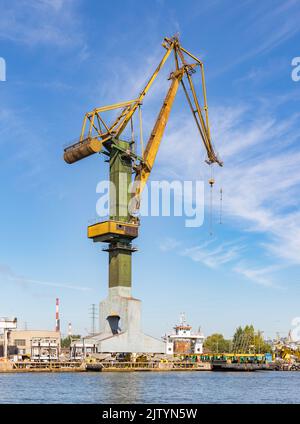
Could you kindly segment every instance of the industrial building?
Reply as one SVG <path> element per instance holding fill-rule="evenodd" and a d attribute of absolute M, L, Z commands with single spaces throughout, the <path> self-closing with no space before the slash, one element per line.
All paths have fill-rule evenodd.
<path fill-rule="evenodd" d="M 17 318 L 0 318 L 0 330 L 2 330 L 2 334 L 0 334 L 0 357 L 4 357 L 6 358 L 10 356 L 25 357 L 29 357 L 33 360 L 58 360 L 60 353 L 60 341 L 61 335 L 59 330 L 59 326 L 56 327 L 56 331 L 42 330 L 17 330 Z"/>
<path fill-rule="evenodd" d="M 17 328 L 17 318 L 10 318 L 4 317 L 6 318 L 0 318 L 0 330 L 2 330 L 3 334 L 0 334 L 0 356 L 4 357 L 6 358 L 8 354 L 8 339 L 10 331 Z"/>
<path fill-rule="evenodd" d="M 17 318 L 0 318 L 0 328 L 3 334 L 0 333 L 0 357 L 6 358 L 12 355 L 22 357 L 29 357 L 33 360 L 58 360 L 61 349 L 61 340 L 59 310 L 59 299 L 56 297 L 55 312 L 55 331 L 43 330 L 17 330 Z"/>
<path fill-rule="evenodd" d="M 70 346 L 70 359 L 78 360 L 83 359 L 93 354 L 98 353 L 96 344 L 94 343 L 89 342 L 88 339 L 82 338 L 83 339 L 73 341 Z"/>
<path fill-rule="evenodd" d="M 41 330 L 12 330 L 8 332 L 7 343 L 7 356 L 14 355 L 27 356 L 34 360 L 56 360 L 59 358 L 60 350 L 60 333 L 55 331 Z M 4 340 L 0 340 L 0 345 L 4 346 Z"/>
<path fill-rule="evenodd" d="M 29 355 L 33 359 L 58 359 L 60 351 L 60 333 L 55 331 L 39 330 L 17 330 L 10 333 L 9 342 L 9 348 L 14 348 L 18 351 L 14 353 L 25 355 Z"/>

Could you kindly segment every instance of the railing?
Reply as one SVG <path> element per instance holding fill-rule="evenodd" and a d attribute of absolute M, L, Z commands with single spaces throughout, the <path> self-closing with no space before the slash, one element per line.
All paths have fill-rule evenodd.
<path fill-rule="evenodd" d="M 56 342 L 32 342 L 31 345 L 31 347 L 54 347 L 58 348 L 59 346 L 60 345 Z"/>
<path fill-rule="evenodd" d="M 102 362 L 88 363 L 87 366 L 88 369 L 131 369 L 179 369 L 177 370 L 186 369 L 192 369 L 203 368 L 203 363 L 181 362 L 126 362 L 104 361 Z"/>
<path fill-rule="evenodd" d="M 52 369 L 79 368 L 82 366 L 82 362 L 68 361 L 53 361 L 50 360 L 46 361 L 30 361 L 14 362 L 13 365 L 14 369 L 29 369 L 27 370 L 36 369 Z"/>

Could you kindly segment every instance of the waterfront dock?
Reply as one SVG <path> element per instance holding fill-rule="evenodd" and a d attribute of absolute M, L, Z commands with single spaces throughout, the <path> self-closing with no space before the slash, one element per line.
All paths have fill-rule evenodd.
<path fill-rule="evenodd" d="M 211 371 L 211 363 L 200 363 L 178 362 L 100 362 L 98 363 L 86 363 L 86 371 L 105 372 L 128 372 L 151 371 L 159 371 L 157 372 L 166 371 Z"/>
<path fill-rule="evenodd" d="M 21 361 L 17 362 L 9 361 L 0 361 L 0 373 L 52 372 L 162 372 L 185 371 L 190 371 L 197 372 L 202 371 L 225 372 L 242 372 L 265 371 L 300 371 L 300 365 L 290 364 L 278 364 L 272 363 L 268 364 L 250 363 L 230 363 L 222 361 L 199 362 L 179 361 L 148 361 L 143 362 L 123 361 L 53 361 Z"/>
<path fill-rule="evenodd" d="M 82 372 L 86 371 L 86 366 L 84 362 L 66 361 L 57 361 L 49 362 L 45 361 L 41 362 L 33 361 L 22 361 L 18 362 L 7 361 L 3 362 L 0 362 L 0 373 L 19 372 Z"/>
<path fill-rule="evenodd" d="M 242 363 L 235 363 L 217 362 L 212 362 L 211 367 L 212 367 L 212 371 L 227 372 L 242 372 L 249 371 L 247 372 L 260 371 L 271 371 L 274 369 L 267 364 Z"/>
<path fill-rule="evenodd" d="M 95 362 L 91 363 L 70 361 L 66 362 L 31 362 L 27 361 L 17 362 L 12 362 L 9 361 L 0 363 L 0 372 L 11 372 L 15 373 L 20 372 L 87 372 L 91 371 L 96 372 L 127 372 L 156 371 L 211 371 L 211 363 L 199 363 L 177 362 L 114 362 Z"/>

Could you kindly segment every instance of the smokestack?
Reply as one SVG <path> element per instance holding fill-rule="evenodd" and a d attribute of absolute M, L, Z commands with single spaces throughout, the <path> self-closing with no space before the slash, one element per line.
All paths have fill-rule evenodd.
<path fill-rule="evenodd" d="M 60 326 L 59 311 L 59 298 L 56 298 L 56 326 L 55 330 L 56 332 L 60 332 Z"/>
<path fill-rule="evenodd" d="M 72 325 L 70 322 L 68 325 L 68 336 L 71 337 L 72 335 Z"/>

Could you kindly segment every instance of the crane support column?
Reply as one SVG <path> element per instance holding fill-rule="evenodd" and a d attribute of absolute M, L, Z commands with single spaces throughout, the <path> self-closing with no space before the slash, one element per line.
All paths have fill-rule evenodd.
<path fill-rule="evenodd" d="M 141 301 L 132 297 L 131 291 L 132 283 L 132 253 L 136 250 L 132 245 L 132 240 L 138 236 L 138 225 L 130 222 L 131 218 L 128 208 L 131 197 L 129 187 L 132 180 L 132 160 L 128 152 L 130 148 L 129 143 L 118 139 L 114 139 L 109 149 L 110 179 L 110 213 L 109 220 L 88 227 L 88 237 L 94 241 L 107 243 L 107 247 L 103 249 L 109 253 L 109 284 L 108 297 L 100 303 L 99 314 L 100 333 L 93 336 L 90 341 L 96 344 L 98 352 L 137 352 L 164 353 L 165 347 L 163 342 L 147 335 L 143 334 L 141 327 Z"/>
<path fill-rule="evenodd" d="M 109 289 L 113 289 L 113 292 L 122 296 L 131 296 L 132 276 L 132 254 L 136 249 L 132 247 L 132 240 L 138 236 L 138 225 L 130 222 L 130 215 L 128 211 L 128 207 L 131 196 L 129 189 L 132 178 L 132 160 L 127 152 L 130 148 L 129 143 L 118 139 L 114 139 L 111 145 L 110 150 L 109 162 L 110 166 L 110 202 L 109 206 L 110 212 L 109 221 L 102 222 L 88 227 L 88 237 L 93 239 L 94 242 L 101 242 L 108 243 L 107 248 L 102 249 L 109 253 Z"/>
<path fill-rule="evenodd" d="M 117 148 L 113 147 L 111 151 L 110 162 L 110 180 L 111 184 L 110 203 L 110 220 L 114 221 L 127 223 L 130 218 L 128 211 L 128 206 L 131 196 L 129 191 L 129 187 L 132 177 L 132 162 L 129 156 L 125 154 Z M 132 280 L 131 282 L 132 274 L 132 253 L 135 249 L 132 248 L 131 240 L 123 235 L 119 235 L 114 237 L 107 250 L 109 253 L 109 288 L 118 288 L 118 292 L 130 295 Z M 129 148 L 128 143 L 120 140 L 115 140 L 116 146 L 125 150 Z"/>

